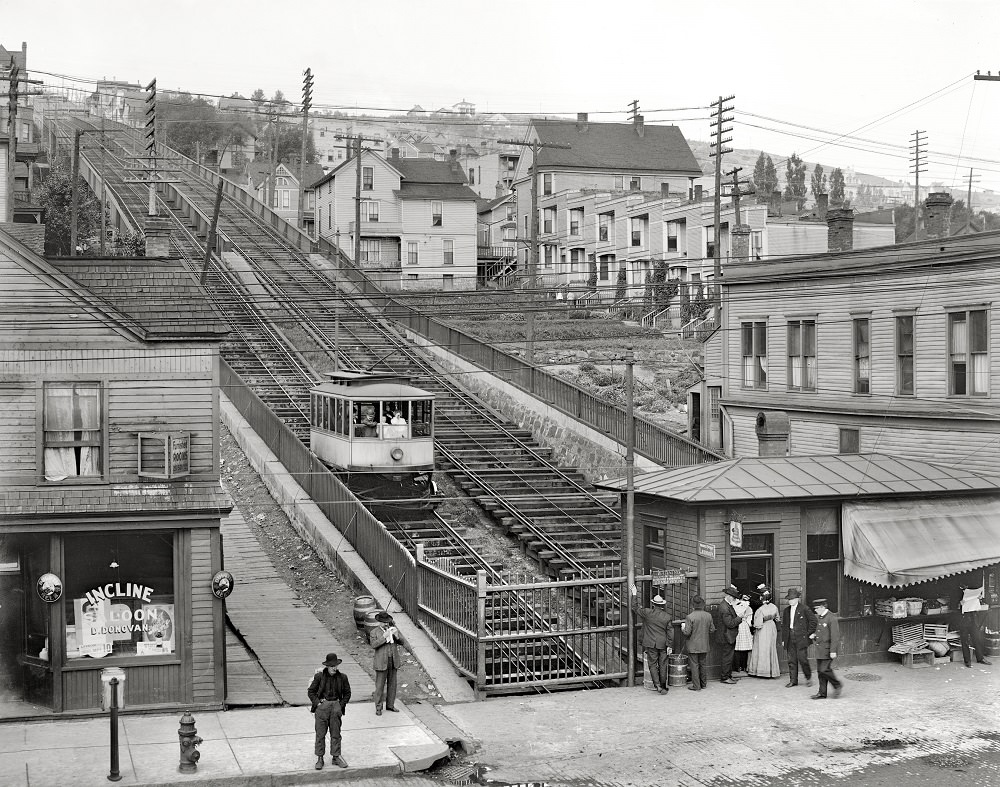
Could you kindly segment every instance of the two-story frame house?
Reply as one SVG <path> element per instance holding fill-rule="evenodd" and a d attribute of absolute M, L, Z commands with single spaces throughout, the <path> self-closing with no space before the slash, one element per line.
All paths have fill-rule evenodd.
<path fill-rule="evenodd" d="M 427 289 L 462 290 L 475 289 L 477 270 L 477 195 L 466 185 L 464 175 L 455 157 L 445 162 L 421 158 L 399 158 L 394 151 L 389 160 L 371 151 L 362 151 L 360 165 L 360 183 L 357 158 L 347 161 L 314 184 L 316 199 L 316 229 L 319 235 L 333 241 L 352 256 L 356 231 L 355 194 L 360 184 L 360 254 L 357 264 L 385 287 L 391 289 L 423 290 Z"/>
<path fill-rule="evenodd" d="M 693 436 L 733 457 L 758 454 L 759 412 L 776 413 L 770 422 L 785 424 L 770 435 L 772 442 L 789 455 L 839 454 L 876 452 L 950 464 L 990 474 L 1000 469 L 1000 364 L 1000 323 L 993 306 L 1000 297 L 1000 234 L 994 232 L 948 237 L 940 233 L 946 210 L 934 211 L 928 198 L 928 241 L 829 254 L 730 265 L 723 284 L 723 322 L 705 345 L 705 384 L 692 393 Z"/>
<path fill-rule="evenodd" d="M 496 287 L 509 286 L 516 271 L 517 238 L 516 207 L 513 193 L 508 192 L 488 201 L 481 201 L 478 212 L 478 276 L 480 285 Z"/>
<path fill-rule="evenodd" d="M 221 708 L 225 698 L 225 602 L 213 593 L 213 577 L 223 569 L 219 521 L 233 505 L 219 484 L 219 345 L 228 331 L 179 260 L 112 258 L 47 259 L 0 229 L 0 412 L 0 706 L 3 717 L 92 711 L 101 707 L 102 668 L 124 668 L 126 705 L 131 709 Z"/>

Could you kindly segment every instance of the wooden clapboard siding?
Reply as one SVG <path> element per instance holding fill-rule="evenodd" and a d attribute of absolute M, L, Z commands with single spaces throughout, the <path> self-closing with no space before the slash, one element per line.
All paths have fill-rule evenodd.
<path fill-rule="evenodd" d="M 149 665 L 126 665 L 125 698 L 126 709 L 133 709 L 143 706 L 153 706 L 180 703 L 182 667 L 179 663 Z M 75 669 L 62 671 L 63 711 L 91 710 L 99 710 L 101 706 L 101 686 L 99 662 L 95 662 L 95 669 Z"/>
<path fill-rule="evenodd" d="M 213 540 L 212 531 L 207 528 L 199 528 L 191 531 L 189 536 L 190 548 L 191 700 L 197 703 L 221 703 L 224 698 L 221 691 L 219 677 L 216 673 L 217 649 L 224 646 L 218 639 L 216 615 L 221 616 L 221 604 L 211 592 L 211 580 L 220 559 L 213 552 L 213 543 L 218 544 L 218 539 Z"/>
<path fill-rule="evenodd" d="M 26 483 L 25 479 L 34 477 L 36 461 L 35 447 L 37 440 L 35 425 L 35 390 L 33 386 L 19 383 L 0 384 L 0 420 L 0 485 L 15 483 Z"/>

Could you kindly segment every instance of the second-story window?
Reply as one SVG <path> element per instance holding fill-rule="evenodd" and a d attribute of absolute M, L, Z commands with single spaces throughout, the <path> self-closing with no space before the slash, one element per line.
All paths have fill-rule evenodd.
<path fill-rule="evenodd" d="M 816 364 L 816 329 L 815 320 L 793 320 L 788 322 L 787 352 L 788 356 L 788 390 L 815 391 L 817 383 Z"/>
<path fill-rule="evenodd" d="M 379 222 L 379 201 L 375 200 L 362 200 L 361 205 L 361 217 L 363 221 L 375 222 Z"/>
<path fill-rule="evenodd" d="M 570 263 L 569 270 L 572 274 L 582 269 L 585 258 L 585 250 L 580 248 L 575 248 L 570 250 Z"/>
<path fill-rule="evenodd" d="M 454 241 L 449 239 L 443 240 L 443 261 L 445 265 L 454 265 Z"/>
<path fill-rule="evenodd" d="M 913 396 L 915 392 L 914 381 L 914 315 L 900 315 L 895 318 L 896 340 L 896 394 L 902 396 Z"/>
<path fill-rule="evenodd" d="M 950 312 L 948 316 L 949 378 L 949 395 L 962 396 L 982 396 L 988 394 L 989 369 L 988 356 L 989 331 L 987 313 L 985 309 Z"/>
<path fill-rule="evenodd" d="M 544 267 L 548 269 L 552 268 L 554 264 L 555 251 L 555 247 L 548 244 L 544 246 Z"/>
<path fill-rule="evenodd" d="M 552 173 L 544 173 L 542 176 L 542 191 L 543 195 L 551 195 L 553 187 Z"/>
<path fill-rule="evenodd" d="M 642 188 L 642 180 L 641 176 L 635 175 L 630 177 L 629 185 L 629 189 L 633 191 L 640 191 Z"/>
<path fill-rule="evenodd" d="M 544 208 L 543 212 L 542 233 L 550 233 L 554 232 L 554 228 L 556 217 L 556 210 L 553 206 L 549 208 Z"/>
<path fill-rule="evenodd" d="M 378 239 L 361 239 L 360 244 L 361 262 L 376 263 L 381 261 L 381 247 Z"/>
<path fill-rule="evenodd" d="M 374 171 L 374 167 L 362 167 L 362 190 L 373 190 Z"/>
<path fill-rule="evenodd" d="M 871 394 L 870 331 L 870 318 L 854 318 L 853 322 L 854 392 L 860 394 Z"/>
<path fill-rule="evenodd" d="M 443 226 L 443 206 L 442 202 L 436 201 L 432 201 L 431 204 L 432 222 L 432 226 Z"/>
<path fill-rule="evenodd" d="M 601 242 L 610 242 L 612 237 L 612 229 L 614 217 L 614 212 L 599 213 L 599 235 L 598 240 Z"/>
<path fill-rule="evenodd" d="M 49 481 L 95 480 L 101 477 L 103 433 L 101 414 L 101 386 L 97 383 L 78 382 L 74 383 L 46 383 L 43 390 L 43 462 L 45 479 Z"/>
<path fill-rule="evenodd" d="M 666 227 L 666 252 L 676 252 L 678 249 L 678 222 L 667 222 Z"/>
<path fill-rule="evenodd" d="M 515 209 L 513 205 L 506 205 L 506 221 L 510 221 L 514 220 L 514 213 Z"/>
<path fill-rule="evenodd" d="M 573 236 L 578 236 L 582 235 L 583 229 L 584 212 L 583 209 L 571 209 L 569 212 L 569 234 Z"/>
<path fill-rule="evenodd" d="M 644 246 L 644 226 L 645 220 L 642 218 L 630 218 L 631 234 L 631 247 L 640 247 Z"/>
<path fill-rule="evenodd" d="M 741 349 L 743 372 L 743 388 L 765 389 L 767 384 L 767 326 L 765 321 L 748 321 L 741 323 Z"/>
<path fill-rule="evenodd" d="M 470 185 L 475 185 L 475 167 L 470 167 L 468 171 L 468 177 Z"/>

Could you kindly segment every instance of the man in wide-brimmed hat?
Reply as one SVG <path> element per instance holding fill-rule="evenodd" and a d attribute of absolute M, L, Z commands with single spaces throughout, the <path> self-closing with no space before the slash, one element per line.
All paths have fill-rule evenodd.
<path fill-rule="evenodd" d="M 397 670 L 400 663 L 397 644 L 399 640 L 398 631 L 390 614 L 380 610 L 376 615 L 377 626 L 369 633 L 369 640 L 374 649 L 374 669 L 376 674 L 374 700 L 376 707 L 376 715 L 382 716 L 383 698 L 385 702 L 385 711 L 397 712 L 395 705 L 397 686 Z"/>
<path fill-rule="evenodd" d="M 719 605 L 720 621 L 721 625 L 717 627 L 716 634 L 717 643 L 720 648 L 720 678 L 722 683 L 731 685 L 736 684 L 738 679 L 733 677 L 732 673 L 735 656 L 735 645 L 738 634 L 738 630 L 742 616 L 737 613 L 734 602 L 739 598 L 740 594 L 735 585 L 730 584 L 724 588 L 724 599 Z"/>
<path fill-rule="evenodd" d="M 788 661 L 789 677 L 786 687 L 798 686 L 798 672 L 800 667 L 806 680 L 805 685 L 812 686 L 812 673 L 808 658 L 808 649 L 812 635 L 816 632 L 818 623 L 815 613 L 806 605 L 801 603 L 801 591 L 794 587 L 787 590 L 786 599 L 790 604 L 782 611 L 782 641 L 785 648 Z"/>
<path fill-rule="evenodd" d="M 342 720 L 351 697 L 351 689 L 348 677 L 336 668 L 343 662 L 335 653 L 328 653 L 323 663 L 323 669 L 317 671 L 308 689 L 308 695 L 311 702 L 311 710 L 315 715 L 315 753 L 318 759 L 315 766 L 316 770 L 323 769 L 324 763 L 326 736 L 329 731 L 331 763 L 347 769 L 348 765 L 341 755 L 341 732 Z"/>
<path fill-rule="evenodd" d="M 655 595 L 651 601 L 651 607 L 643 609 L 636 607 L 635 614 L 643 622 L 641 638 L 641 645 L 644 651 L 654 689 L 663 695 L 668 692 L 667 678 L 668 674 L 668 634 L 671 624 L 671 616 L 666 610 L 666 601 L 659 595 Z M 637 587 L 633 585 L 631 591 L 633 596 L 637 596 Z"/>

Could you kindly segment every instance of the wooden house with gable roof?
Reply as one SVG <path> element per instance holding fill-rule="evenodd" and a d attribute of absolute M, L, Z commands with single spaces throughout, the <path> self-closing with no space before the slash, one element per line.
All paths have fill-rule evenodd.
<path fill-rule="evenodd" d="M 125 701 L 129 709 L 221 707 L 224 701 L 224 601 L 213 595 L 213 574 L 223 569 L 219 521 L 233 506 L 219 482 L 219 346 L 228 330 L 178 259 L 46 258 L 0 229 L 0 412 L 0 659 L 0 716 L 93 712 L 101 707 L 101 669 L 120 666 L 126 672 Z"/>

